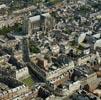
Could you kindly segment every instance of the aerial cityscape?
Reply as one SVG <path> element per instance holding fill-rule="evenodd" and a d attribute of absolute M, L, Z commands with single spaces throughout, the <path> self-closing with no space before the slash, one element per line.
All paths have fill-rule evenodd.
<path fill-rule="evenodd" d="M 0 100 L 101 100 L 101 0 L 0 0 Z"/>

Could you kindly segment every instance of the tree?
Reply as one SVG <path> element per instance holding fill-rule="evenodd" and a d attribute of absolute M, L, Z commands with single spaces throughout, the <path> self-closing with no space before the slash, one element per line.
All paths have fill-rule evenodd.
<path fill-rule="evenodd" d="M 40 53 L 40 49 L 36 46 L 31 46 L 30 49 L 31 52 L 34 53 Z"/>
<path fill-rule="evenodd" d="M 0 28 L 0 35 L 5 35 L 11 31 L 12 29 L 12 28 L 8 26 L 9 27 L 4 26 L 1 30 Z"/>

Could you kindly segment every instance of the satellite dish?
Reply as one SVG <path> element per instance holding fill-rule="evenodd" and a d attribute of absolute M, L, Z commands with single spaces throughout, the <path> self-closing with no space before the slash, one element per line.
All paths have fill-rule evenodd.
<path fill-rule="evenodd" d="M 78 39 L 78 42 L 79 44 L 83 42 L 86 36 L 86 35 L 87 34 L 84 33 L 80 34 L 80 35 Z"/>

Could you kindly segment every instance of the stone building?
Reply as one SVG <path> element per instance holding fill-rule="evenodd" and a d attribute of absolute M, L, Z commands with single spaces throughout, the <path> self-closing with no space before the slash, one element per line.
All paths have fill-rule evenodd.
<path fill-rule="evenodd" d="M 31 17 L 29 18 L 28 27 L 28 34 L 30 35 L 37 31 L 42 31 L 46 33 L 48 33 L 46 32 L 53 28 L 55 22 L 51 15 L 49 13 L 45 13 L 43 14 L 37 15 L 33 17 Z"/>
<path fill-rule="evenodd" d="M 75 66 L 73 61 L 69 61 L 68 64 L 61 65 L 60 67 L 57 67 L 53 65 L 52 65 L 51 61 L 50 63 L 47 61 L 48 60 L 43 58 L 43 60 L 41 57 L 37 57 L 39 58 L 35 58 L 37 59 L 36 64 L 32 64 L 33 70 L 38 76 L 39 77 L 45 81 L 49 81 L 50 83 L 55 85 L 56 87 L 61 84 L 63 84 L 67 79 L 68 81 L 70 72 L 69 73 L 70 69 L 72 71 L 73 70 Z"/>
<path fill-rule="evenodd" d="M 27 67 L 23 67 L 25 68 L 22 68 L 18 70 L 16 70 L 16 79 L 18 80 L 22 80 L 27 78 L 31 75 L 29 75 L 29 71 Z"/>
<path fill-rule="evenodd" d="M 82 79 L 81 84 L 84 85 L 84 89 L 85 89 L 92 92 L 92 91 L 96 89 L 99 83 L 97 79 L 97 74 L 95 73 L 93 73 L 89 75 L 88 76 L 86 79 Z"/>
<path fill-rule="evenodd" d="M 78 65 L 82 65 L 87 63 L 89 61 L 90 62 L 95 60 L 96 59 L 96 55 L 94 54 L 91 54 L 83 56 L 77 59 L 79 60 L 77 61 Z"/>

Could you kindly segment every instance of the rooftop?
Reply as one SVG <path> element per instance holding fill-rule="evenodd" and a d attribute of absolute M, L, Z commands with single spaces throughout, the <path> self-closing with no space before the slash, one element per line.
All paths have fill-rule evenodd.
<path fill-rule="evenodd" d="M 38 21 L 41 20 L 41 16 L 46 17 L 50 17 L 50 14 L 48 13 L 44 13 L 46 14 L 38 15 L 34 16 L 29 18 L 30 22 Z"/>

